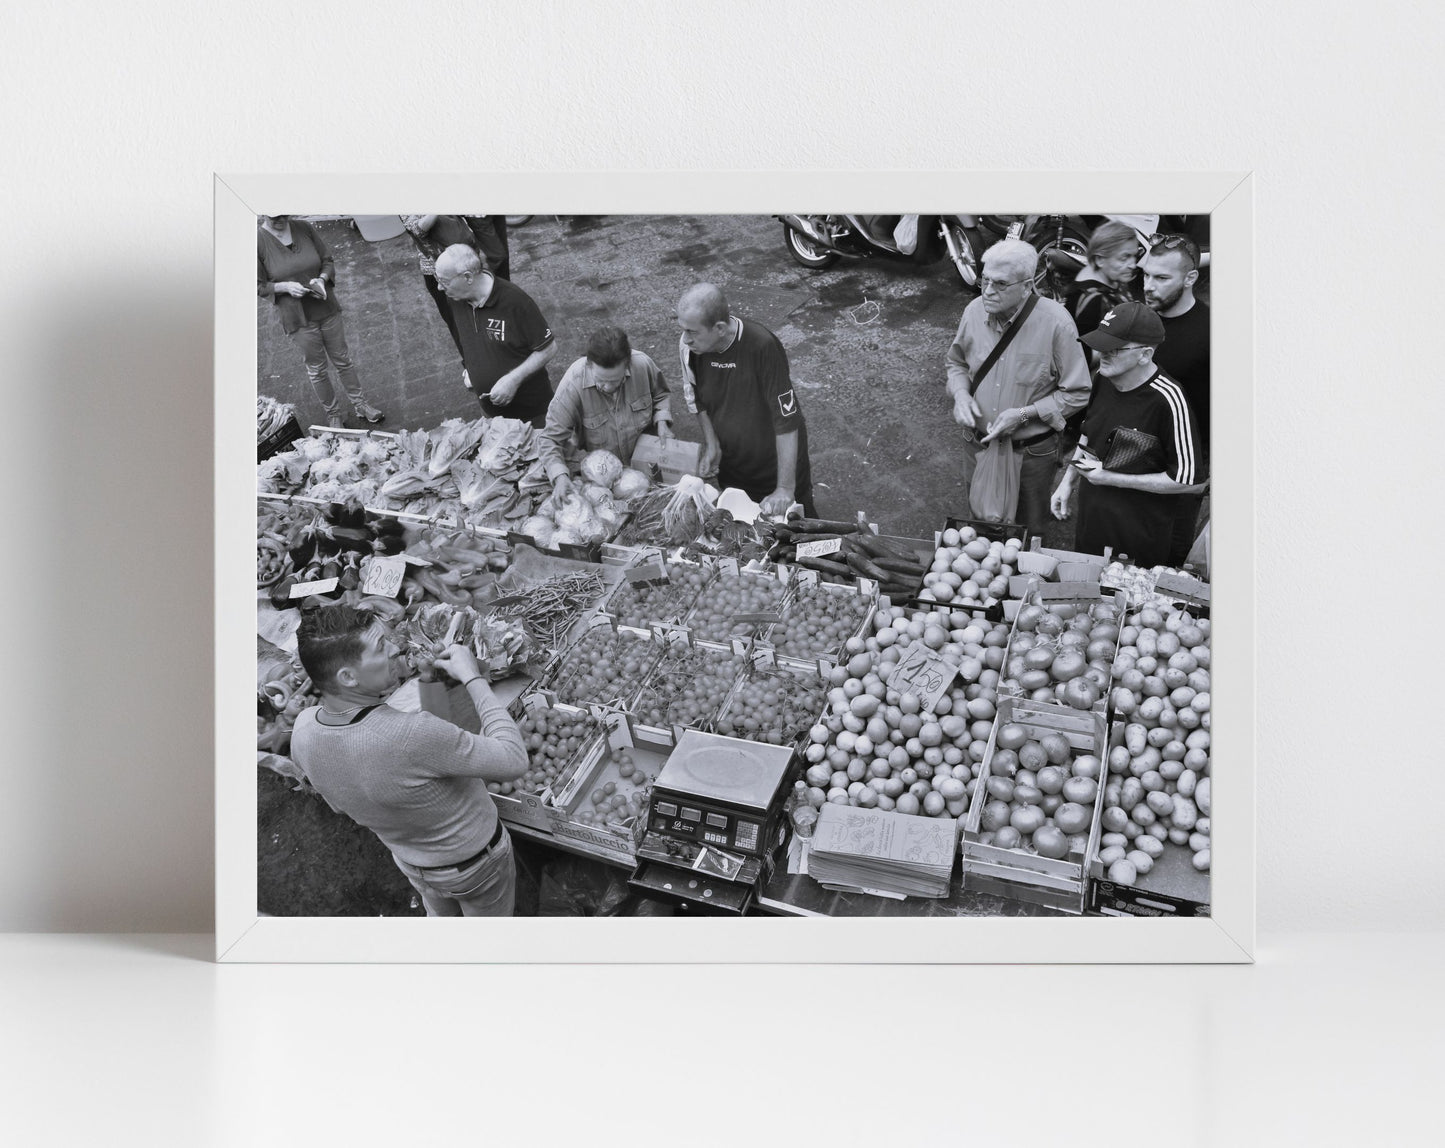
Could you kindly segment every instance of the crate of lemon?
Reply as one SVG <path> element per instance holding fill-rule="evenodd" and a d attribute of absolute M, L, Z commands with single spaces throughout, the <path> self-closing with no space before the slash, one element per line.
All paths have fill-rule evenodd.
<path fill-rule="evenodd" d="M 963 827 L 961 850 L 964 888 L 1079 914 L 1085 910 L 1088 887 L 1087 859 L 1096 851 L 1101 819 L 1100 781 L 1108 743 L 1104 714 L 1003 697 L 998 704 L 998 712 Z"/>
<path fill-rule="evenodd" d="M 967 809 L 970 793 L 976 787 L 996 711 L 998 678 L 1008 638 L 1008 625 L 985 618 L 980 611 L 880 606 L 869 620 L 866 634 L 847 639 L 841 662 L 824 668 L 829 688 L 825 713 L 810 729 L 804 751 L 808 800 L 817 808 L 828 802 L 922 816 L 959 818 Z M 945 666 L 935 700 L 914 688 L 899 689 L 909 663 L 918 661 L 923 650 L 931 664 Z"/>

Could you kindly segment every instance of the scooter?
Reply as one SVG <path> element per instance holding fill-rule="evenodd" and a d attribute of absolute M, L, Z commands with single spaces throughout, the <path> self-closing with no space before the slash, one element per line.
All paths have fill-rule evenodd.
<path fill-rule="evenodd" d="M 784 225 L 784 244 L 794 261 L 811 269 L 823 269 L 843 258 L 884 258 L 922 266 L 935 263 L 948 254 L 966 285 L 973 286 L 977 279 L 976 260 L 956 216 L 834 215 L 782 215 L 777 217 Z"/>

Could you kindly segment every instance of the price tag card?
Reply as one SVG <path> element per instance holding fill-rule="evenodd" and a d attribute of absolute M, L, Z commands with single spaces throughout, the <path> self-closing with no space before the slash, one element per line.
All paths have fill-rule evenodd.
<path fill-rule="evenodd" d="M 877 595 L 879 586 L 877 581 L 864 577 L 860 577 L 857 582 L 858 589 L 860 594 L 865 597 L 871 597 Z"/>
<path fill-rule="evenodd" d="M 625 578 L 631 584 L 644 584 L 665 583 L 669 581 L 667 569 L 660 560 L 646 562 L 625 571 Z"/>
<path fill-rule="evenodd" d="M 304 598 L 313 595 L 325 594 L 335 590 L 339 583 L 339 578 L 333 577 L 309 582 L 296 583 L 292 587 L 289 594 L 290 599 Z"/>
<path fill-rule="evenodd" d="M 828 539 L 799 543 L 796 548 L 796 554 L 798 558 L 811 557 L 822 557 L 841 552 L 843 543 L 841 538 Z"/>
<path fill-rule="evenodd" d="M 424 567 L 431 567 L 433 564 L 430 560 L 405 553 L 396 556 L 409 564 Z"/>
<path fill-rule="evenodd" d="M 403 555 L 395 556 L 378 556 L 370 559 L 367 565 L 361 586 L 362 595 L 375 595 L 394 599 L 400 591 L 405 574 L 407 562 Z"/>
<path fill-rule="evenodd" d="M 932 713 L 937 702 L 948 689 L 957 673 L 957 669 L 920 643 L 913 643 L 888 678 L 889 687 L 900 692 L 911 692 L 918 696 L 923 711 Z"/>

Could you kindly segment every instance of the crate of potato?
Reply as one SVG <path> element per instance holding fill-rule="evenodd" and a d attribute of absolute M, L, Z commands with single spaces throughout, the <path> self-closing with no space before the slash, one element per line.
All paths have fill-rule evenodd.
<path fill-rule="evenodd" d="M 829 801 L 914 815 L 958 817 L 967 811 L 970 794 L 976 789 L 996 713 L 998 673 L 1008 635 L 1008 626 L 961 611 L 911 610 L 902 606 L 881 606 L 871 620 L 871 633 L 847 641 L 842 662 L 827 669 L 828 709 L 810 730 L 804 751 L 808 801 L 817 808 Z M 894 686 L 900 667 L 919 650 L 928 650 L 955 672 L 934 701 Z"/>
<path fill-rule="evenodd" d="M 1104 835 L 1091 865 L 1101 912 L 1208 914 L 1212 832 L 1210 619 L 1197 608 L 1148 605 L 1127 614 L 1114 667 L 1116 681 L 1109 700 L 1117 721 L 1111 733 L 1104 813 Z"/>
<path fill-rule="evenodd" d="M 1010 524 L 994 524 L 992 535 L 980 533 L 979 526 L 988 529 L 991 524 L 974 524 L 967 520 L 949 519 L 946 528 L 936 534 L 936 549 L 915 602 L 919 604 L 943 603 L 960 605 L 964 608 L 989 605 L 1007 598 L 1027 531 Z"/>
<path fill-rule="evenodd" d="M 1093 711 L 1077 711 L 1004 697 L 1000 701 L 981 776 L 965 818 L 961 850 L 965 889 L 1047 906 L 1072 914 L 1081 914 L 1086 906 L 1088 887 L 1087 864 L 1099 836 L 1102 811 L 1100 788 L 1107 737 L 1103 714 Z"/>
<path fill-rule="evenodd" d="M 735 563 L 722 562 L 716 566 L 714 575 L 697 595 L 683 621 L 695 641 L 726 644 L 735 639 L 747 641 L 768 627 L 780 615 L 787 591 L 787 584 L 775 573 L 738 572 Z"/>
<path fill-rule="evenodd" d="M 1035 591 L 1016 613 L 1000 693 L 1039 704 L 1056 704 L 1079 710 L 1105 712 L 1125 608 L 1123 596 L 1097 593 L 1059 597 L 1040 596 L 1045 585 L 1035 583 Z"/>

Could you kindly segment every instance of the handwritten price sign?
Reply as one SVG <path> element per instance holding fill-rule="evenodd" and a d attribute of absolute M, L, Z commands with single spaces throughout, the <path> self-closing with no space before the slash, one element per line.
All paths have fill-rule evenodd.
<path fill-rule="evenodd" d="M 948 689 L 957 673 L 956 668 L 920 643 L 913 643 L 894 669 L 888 680 L 889 687 L 902 693 L 911 692 L 919 698 L 922 710 L 931 713 L 939 700 Z"/>
<path fill-rule="evenodd" d="M 407 566 L 405 558 L 401 556 L 373 557 L 368 566 L 360 589 L 364 595 L 376 595 L 395 599 L 400 590 Z"/>

